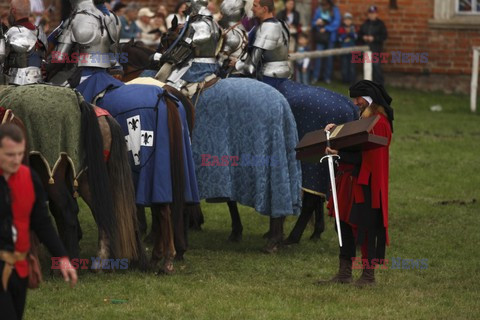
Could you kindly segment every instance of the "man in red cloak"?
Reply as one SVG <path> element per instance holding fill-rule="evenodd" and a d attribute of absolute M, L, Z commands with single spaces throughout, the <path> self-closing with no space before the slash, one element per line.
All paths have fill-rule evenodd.
<path fill-rule="evenodd" d="M 354 283 L 359 286 L 370 285 L 375 283 L 374 271 L 379 265 L 384 264 L 385 248 L 389 243 L 388 232 L 388 187 L 389 165 L 389 147 L 393 130 L 393 110 L 390 106 L 392 99 L 387 93 L 382 85 L 368 80 L 363 80 L 350 87 L 350 95 L 353 99 L 354 104 L 359 107 L 361 118 L 379 116 L 379 119 L 370 133 L 388 138 L 388 145 L 359 152 L 349 152 L 327 148 L 326 152 L 340 155 L 340 163 L 336 177 L 337 194 L 339 205 L 340 226 L 343 244 L 340 248 L 340 260 L 338 273 L 328 281 L 321 281 L 321 283 L 352 283 L 352 261 L 356 267 L 363 269 L 361 277 Z M 361 246 L 362 261 L 356 259 L 356 246 Z M 329 203 L 330 215 L 334 217 L 333 203 Z M 330 131 L 336 125 L 330 124 L 324 129 Z"/>

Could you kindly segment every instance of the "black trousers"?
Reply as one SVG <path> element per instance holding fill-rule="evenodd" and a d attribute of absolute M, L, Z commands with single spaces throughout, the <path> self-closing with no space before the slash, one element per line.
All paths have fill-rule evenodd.
<path fill-rule="evenodd" d="M 365 203 L 353 204 L 350 216 L 350 223 L 357 226 L 356 236 L 350 224 L 341 221 L 340 224 L 343 245 L 340 249 L 340 258 L 345 259 L 350 259 L 356 257 L 356 246 L 363 246 L 367 252 L 367 259 L 384 259 L 386 246 L 386 230 L 383 223 L 383 216 L 381 208 L 373 209 L 371 203 L 371 194 L 369 186 L 363 186 Z"/>
<path fill-rule="evenodd" d="M 20 278 L 15 270 L 13 270 L 9 280 L 7 291 L 4 291 L 2 285 L 0 285 L 0 310 L 2 320 L 13 320 L 22 319 L 25 306 L 28 282 L 28 278 Z M 3 270 L 4 262 L 0 260 L 0 275 Z"/>

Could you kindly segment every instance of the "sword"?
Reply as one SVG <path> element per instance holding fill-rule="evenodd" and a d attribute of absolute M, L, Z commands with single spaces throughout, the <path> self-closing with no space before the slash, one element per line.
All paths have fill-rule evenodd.
<path fill-rule="evenodd" d="M 339 214 L 338 205 L 336 185 L 334 168 L 333 161 L 334 158 L 340 159 L 341 158 L 337 155 L 328 154 L 321 158 L 320 162 L 322 163 L 325 159 L 329 159 L 328 160 L 329 171 L 331 184 L 333 203 L 334 201 L 334 208 L 335 216 L 339 246 L 342 247 L 342 239 L 341 234 Z M 326 130 L 327 147 L 330 147 L 330 132 Z"/>

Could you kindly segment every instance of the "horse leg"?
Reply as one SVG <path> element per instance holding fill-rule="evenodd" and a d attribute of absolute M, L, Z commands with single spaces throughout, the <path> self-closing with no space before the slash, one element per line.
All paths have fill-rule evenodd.
<path fill-rule="evenodd" d="M 92 196 L 89 188 L 88 181 L 88 172 L 83 172 L 81 176 L 79 177 L 78 182 L 78 191 L 91 211 L 94 219 L 97 222 L 96 212 L 94 212 L 92 204 Z M 99 228 L 98 231 L 98 245 L 97 258 L 104 259 L 108 259 L 110 253 L 110 249 L 109 240 L 106 236 L 104 231 Z M 94 261 L 92 263 L 92 269 L 99 270 L 103 267 Z"/>
<path fill-rule="evenodd" d="M 270 238 L 267 243 L 263 250 L 266 253 L 274 253 L 278 251 L 278 247 L 282 244 L 283 238 L 283 229 L 285 218 L 285 217 L 274 218 L 270 217 L 271 225 L 271 231 Z"/>
<path fill-rule="evenodd" d="M 288 237 L 283 244 L 294 244 L 299 243 L 303 233 L 306 227 L 312 216 L 313 212 L 317 209 L 318 203 L 320 201 L 321 197 L 307 192 L 303 192 L 302 207 L 301 213 L 297 220 L 295 225 Z"/>
<path fill-rule="evenodd" d="M 321 234 L 323 233 L 325 229 L 324 212 L 324 208 L 325 198 L 320 196 L 317 200 L 316 207 L 314 212 L 315 214 L 315 218 L 314 231 L 310 238 L 310 240 L 314 240 L 315 241 L 320 239 L 321 238 Z"/>
<path fill-rule="evenodd" d="M 270 219 L 269 224 L 269 230 L 265 233 L 263 234 L 262 238 L 265 239 L 270 239 L 273 233 L 272 224 L 272 219 Z"/>
<path fill-rule="evenodd" d="M 238 209 L 237 202 L 235 201 L 227 201 L 232 222 L 232 231 L 229 237 L 228 236 L 228 241 L 234 242 L 238 242 L 242 240 L 243 227 L 242 224 Z"/>
<path fill-rule="evenodd" d="M 77 203 L 73 196 L 74 191 L 70 181 L 72 180 L 69 173 L 68 166 L 69 168 L 68 162 L 64 159 L 62 159 L 57 168 L 53 177 L 54 181 L 54 184 L 47 184 L 47 191 L 49 198 L 49 204 L 50 210 L 55 219 L 60 237 L 67 250 L 71 258 L 78 258 L 80 249 L 79 246 L 79 229 L 78 218 L 79 208 Z"/>
<path fill-rule="evenodd" d="M 147 231 L 147 224 L 145 212 L 145 207 L 143 206 L 137 206 L 137 216 L 140 234 L 144 237 Z"/>
<path fill-rule="evenodd" d="M 137 205 L 137 219 L 139 227 L 140 235 L 144 237 L 143 241 L 148 244 L 153 244 L 154 235 L 157 230 L 152 226 L 150 231 L 147 235 L 147 230 L 148 228 L 145 211 L 145 207 Z M 152 215 L 152 220 L 153 218 L 153 213 Z"/>
<path fill-rule="evenodd" d="M 193 230 L 201 231 L 203 227 L 201 227 L 204 222 L 204 217 L 200 204 L 196 204 L 192 205 L 188 205 L 186 207 L 185 206 L 186 214 L 189 218 L 189 228 Z"/>
<path fill-rule="evenodd" d="M 173 260 L 174 260 L 176 252 L 175 253 L 174 239 L 171 215 L 169 205 L 163 204 L 156 204 L 151 206 L 152 216 L 152 227 L 157 230 L 154 234 L 154 246 L 152 252 L 152 263 L 154 267 L 158 261 L 163 258 L 163 266 L 158 272 L 164 274 L 170 274 L 174 272 Z"/>

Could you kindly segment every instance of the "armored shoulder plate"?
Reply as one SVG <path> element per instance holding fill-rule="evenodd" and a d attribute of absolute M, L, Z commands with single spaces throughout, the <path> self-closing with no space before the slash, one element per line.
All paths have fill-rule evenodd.
<path fill-rule="evenodd" d="M 114 13 L 110 12 L 110 14 L 103 17 L 106 28 L 109 36 L 112 43 L 118 43 L 121 29 L 121 25 L 120 20 Z"/>
<path fill-rule="evenodd" d="M 81 44 L 89 44 L 95 41 L 100 35 L 100 33 L 104 27 L 102 24 L 102 19 L 100 15 L 101 14 L 84 11 L 81 11 L 76 13 L 70 24 L 70 26 L 73 36 L 73 42 Z"/>
<path fill-rule="evenodd" d="M 6 42 L 15 52 L 19 53 L 30 52 L 34 48 L 37 41 L 37 31 L 32 31 L 25 27 L 21 26 L 14 26 L 9 29 L 5 35 Z"/>
<path fill-rule="evenodd" d="M 264 22 L 259 26 L 257 31 L 255 35 L 255 40 L 253 46 L 266 50 L 273 50 L 288 43 L 289 35 L 288 30 L 278 19 L 273 21 L 268 21 Z"/>
<path fill-rule="evenodd" d="M 193 31 L 192 39 L 195 49 L 195 57 L 215 57 L 218 45 L 220 40 L 221 34 L 220 29 L 217 23 L 209 16 L 203 16 L 202 18 L 191 23 L 190 27 Z"/>

